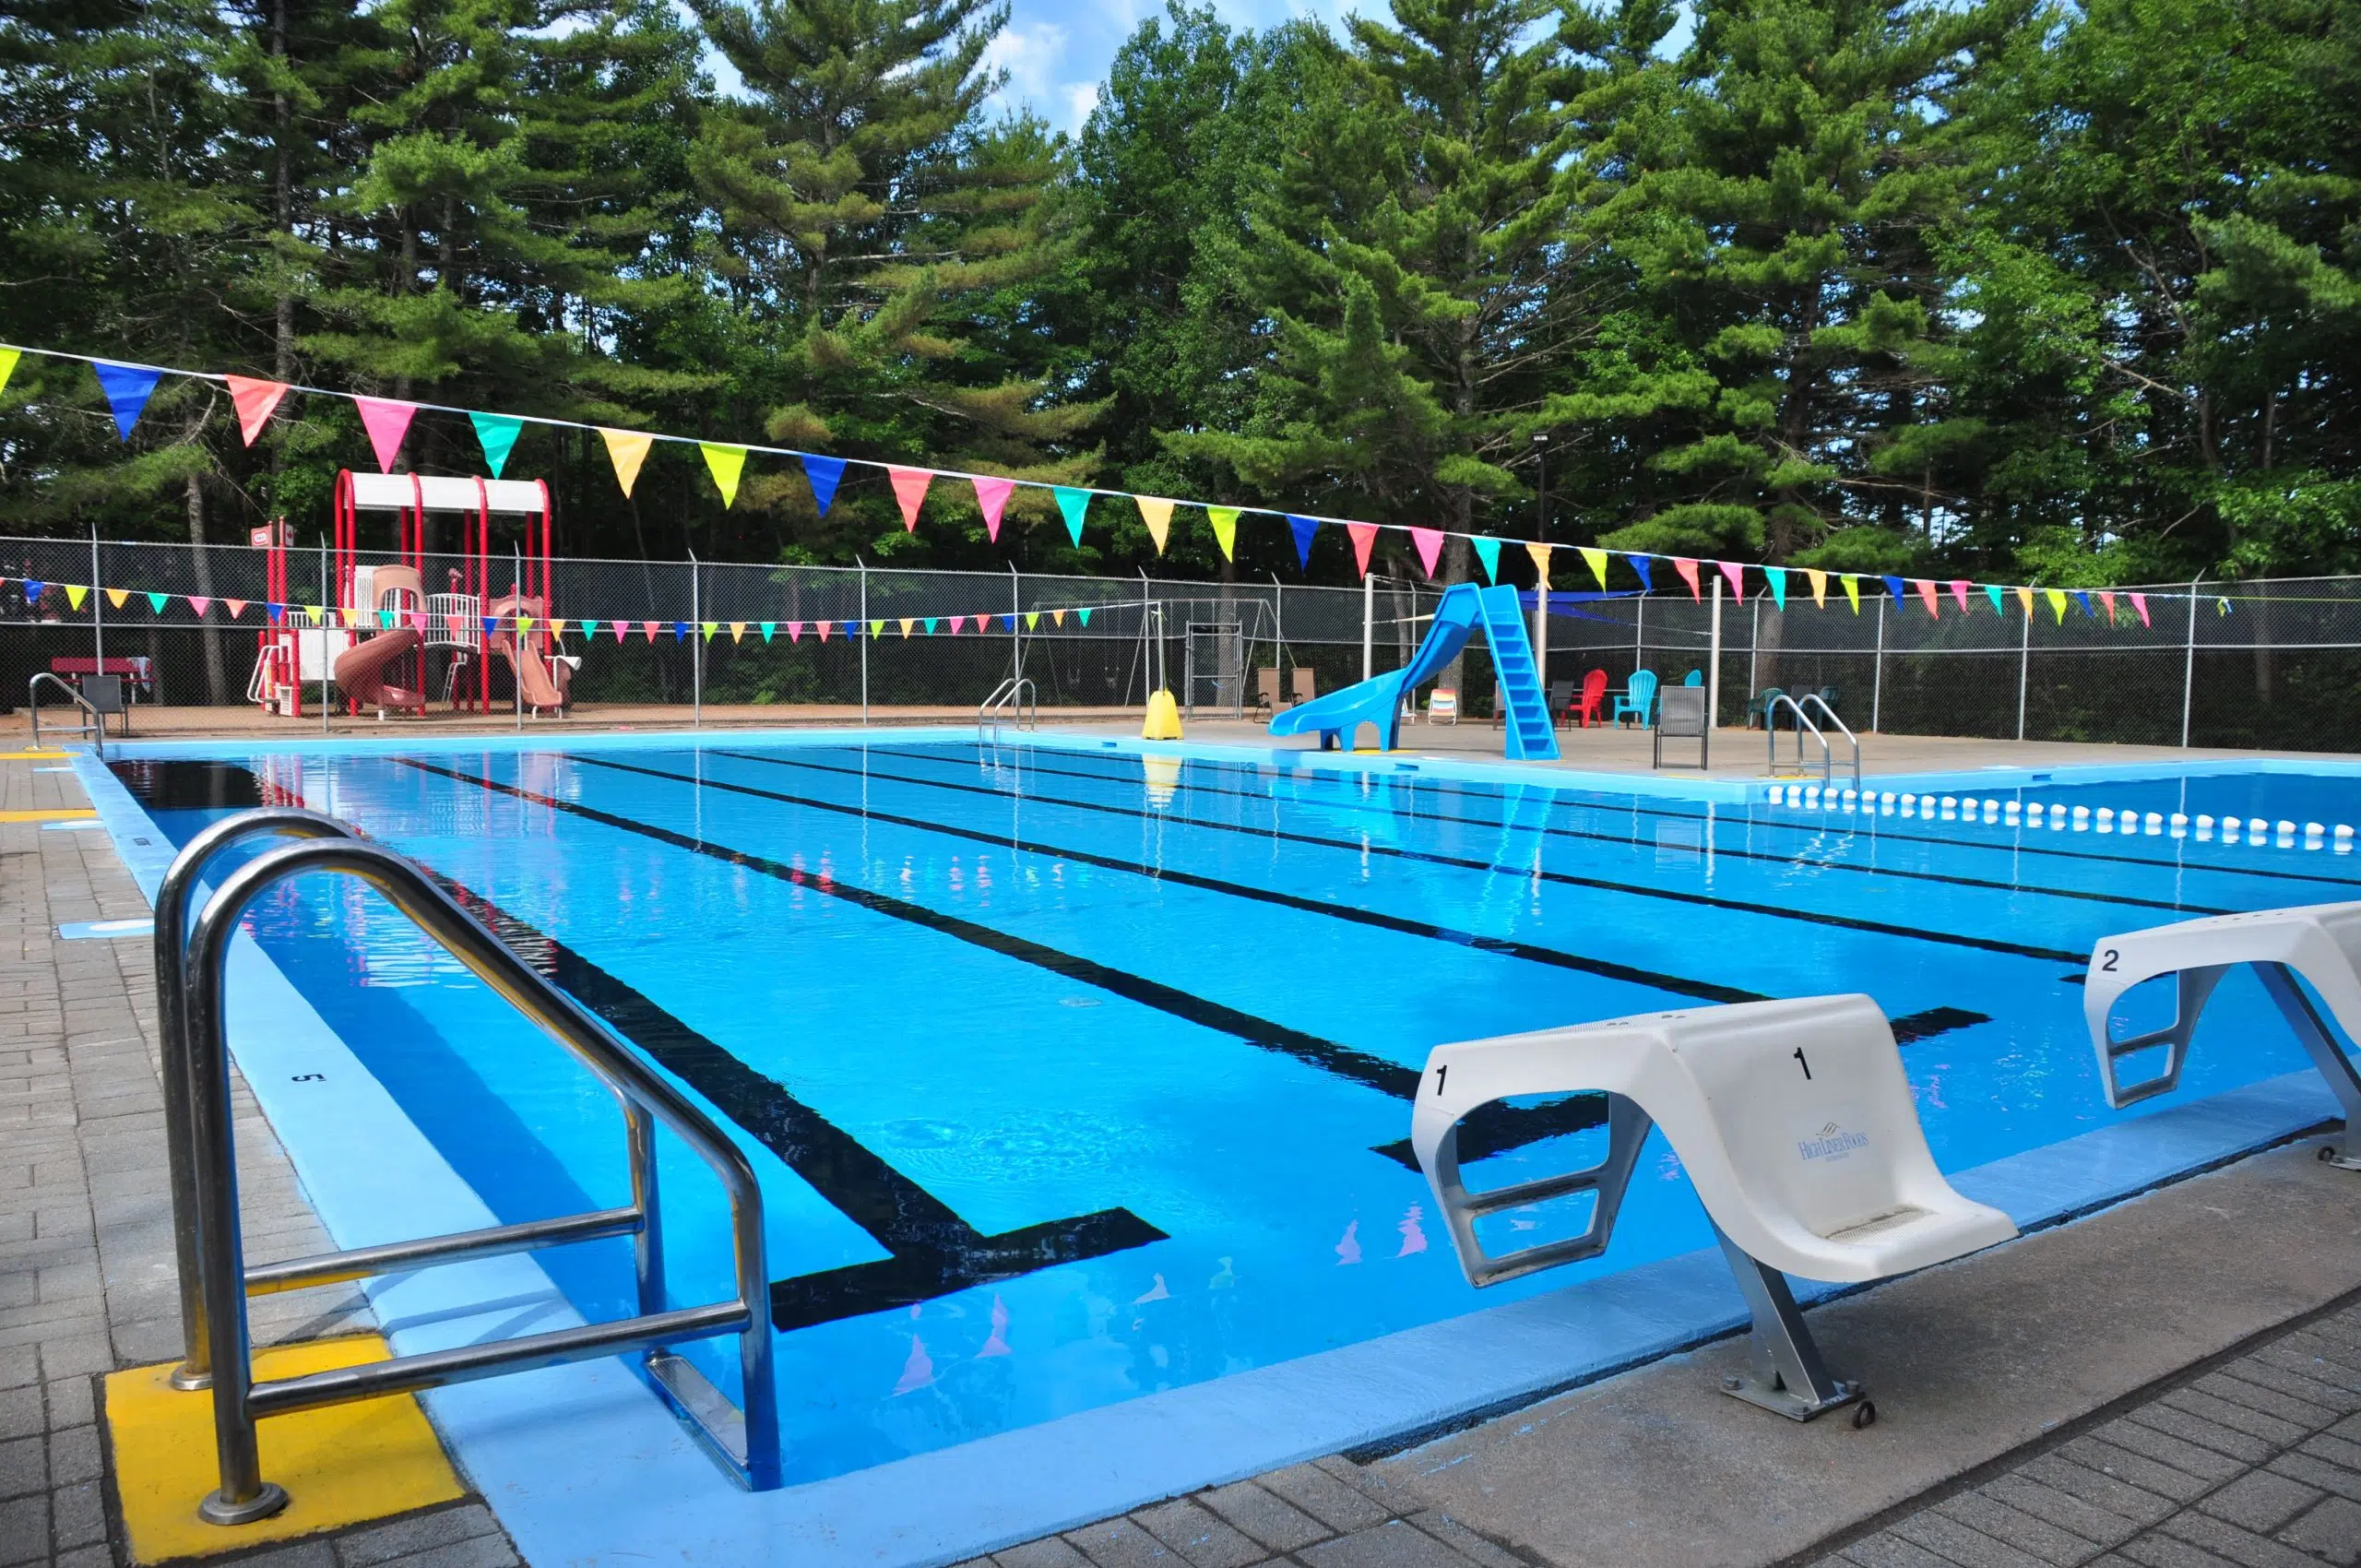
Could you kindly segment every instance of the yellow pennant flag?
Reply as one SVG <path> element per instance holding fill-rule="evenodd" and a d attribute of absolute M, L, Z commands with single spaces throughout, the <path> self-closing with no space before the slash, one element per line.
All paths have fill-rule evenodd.
<path fill-rule="evenodd" d="M 65 585 L 65 589 L 71 608 L 77 610 L 80 608 L 89 590 L 86 585 Z"/>
<path fill-rule="evenodd" d="M 1608 553 L 1604 549 L 1582 547 L 1580 552 L 1592 570 L 1602 590 L 1608 588 Z"/>
<path fill-rule="evenodd" d="M 519 614 L 516 618 L 516 626 L 519 636 L 529 633 L 534 624 L 534 618 L 529 615 Z"/>
<path fill-rule="evenodd" d="M 1024 618 L 1027 631 L 1038 631 L 1038 624 L 1040 614 L 1037 612 L 1029 612 L 1025 613 Z"/>
<path fill-rule="evenodd" d="M 599 432 L 607 447 L 623 493 L 628 499 L 631 495 L 643 463 L 652 445 L 652 435 L 601 427 Z"/>
<path fill-rule="evenodd" d="M 563 636 L 569 623 L 565 618 L 552 618 L 548 624 L 552 633 L 558 636 Z"/>
<path fill-rule="evenodd" d="M 1810 585 L 1815 606 L 1824 608 L 1828 575 L 1822 570 L 1806 568 L 1805 572 Z"/>
<path fill-rule="evenodd" d="M 315 625 L 324 624 L 325 616 L 321 606 L 303 606 L 303 613 Z"/>
<path fill-rule="evenodd" d="M 709 471 L 721 493 L 726 509 L 733 505 L 748 453 L 746 447 L 700 442 L 700 448 Z"/>
<path fill-rule="evenodd" d="M 1143 496 L 1133 496 L 1159 555 L 1164 552 L 1168 538 L 1171 513 L 1176 503 L 1169 499 Z"/>
<path fill-rule="evenodd" d="M 1842 578 L 1843 586 L 1853 612 L 1857 616 L 1860 608 L 1858 580 L 1856 576 L 1848 575 Z"/>
<path fill-rule="evenodd" d="M 1218 544 L 1226 560 L 1233 560 L 1237 524 L 1241 509 L 1231 506 L 1207 506 L 1206 511 Z"/>
<path fill-rule="evenodd" d="M 117 588 L 104 590 L 111 604 L 119 611 L 124 607 L 129 596 L 129 590 Z"/>
<path fill-rule="evenodd" d="M 1062 627 L 1066 612 L 1062 608 L 1051 612 L 1053 623 L 1056 626 Z"/>
<path fill-rule="evenodd" d="M 901 635 L 905 639 L 910 636 L 914 624 L 914 618 L 901 618 L 898 622 Z"/>
<path fill-rule="evenodd" d="M 1527 543 L 1526 549 L 1536 568 L 1540 587 L 1545 588 L 1550 587 L 1549 562 L 1552 546 L 1545 544 Z"/>
<path fill-rule="evenodd" d="M 21 351 L 13 348 L 0 349 L 0 390 L 4 390 L 21 356 Z"/>
<path fill-rule="evenodd" d="M 2030 620 L 2034 613 L 2034 599 L 2032 589 L 2028 587 L 2017 587 L 2014 592 L 2020 602 L 2024 614 Z"/>
<path fill-rule="evenodd" d="M 746 630 L 746 623 L 730 623 L 729 627 L 734 644 L 742 642 Z"/>
<path fill-rule="evenodd" d="M 2052 607 L 2058 624 L 2062 624 L 2067 600 L 2067 597 L 2063 591 L 2054 588 L 2044 589 L 2046 598 Z"/>

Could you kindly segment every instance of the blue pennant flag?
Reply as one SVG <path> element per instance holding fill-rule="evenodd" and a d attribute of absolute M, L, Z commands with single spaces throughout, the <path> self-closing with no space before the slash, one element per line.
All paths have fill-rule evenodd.
<path fill-rule="evenodd" d="M 2092 608 L 2091 596 L 2086 590 L 2070 590 L 2070 595 L 2078 603 L 2085 616 L 2094 618 L 2094 613 Z"/>
<path fill-rule="evenodd" d="M 1642 581 L 1643 593 L 1652 593 L 1653 588 L 1649 556 L 1638 554 L 1626 554 L 1625 559 L 1632 566 Z"/>
<path fill-rule="evenodd" d="M 831 505 L 847 466 L 846 460 L 805 454 L 801 459 L 819 513 L 825 517 Z"/>
<path fill-rule="evenodd" d="M 1904 578 L 1897 576 L 1882 575 L 1880 579 L 1887 588 L 1894 603 L 1899 607 L 1904 604 L 1905 583 Z"/>
<path fill-rule="evenodd" d="M 160 378 L 159 371 L 106 362 L 93 362 L 93 366 L 123 439 L 127 441 Z"/>
<path fill-rule="evenodd" d="M 500 623 L 498 617 L 482 617 L 481 621 L 482 630 L 487 636 L 495 635 L 498 631 Z"/>
<path fill-rule="evenodd" d="M 1299 556 L 1299 567 L 1308 571 L 1310 551 L 1319 525 L 1316 519 L 1290 514 L 1287 518 Z"/>
<path fill-rule="evenodd" d="M 29 605 L 37 604 L 45 590 L 46 583 L 41 580 L 26 579 L 23 584 L 24 598 Z"/>
<path fill-rule="evenodd" d="M 1005 628 L 1012 633 L 1015 631 L 1016 616 L 1013 614 L 1005 614 L 1001 617 Z"/>
<path fill-rule="evenodd" d="M 285 612 L 285 605 L 277 603 L 270 603 L 266 606 L 268 620 L 274 624 L 283 623 Z"/>
<path fill-rule="evenodd" d="M 670 624 L 675 642 L 682 641 L 688 629 L 687 624 L 676 622 Z"/>

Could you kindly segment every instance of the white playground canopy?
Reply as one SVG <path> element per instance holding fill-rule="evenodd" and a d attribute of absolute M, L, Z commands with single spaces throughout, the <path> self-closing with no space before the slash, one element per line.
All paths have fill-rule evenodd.
<path fill-rule="evenodd" d="M 351 505 L 357 509 L 404 510 L 421 507 L 431 512 L 479 512 L 487 508 L 492 513 L 538 515 L 547 510 L 547 493 L 538 481 L 481 480 L 468 477 L 353 472 L 350 474 Z"/>

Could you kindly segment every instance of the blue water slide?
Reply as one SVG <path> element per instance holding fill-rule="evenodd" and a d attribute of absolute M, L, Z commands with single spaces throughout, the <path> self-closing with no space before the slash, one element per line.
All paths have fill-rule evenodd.
<path fill-rule="evenodd" d="M 1470 583 L 1446 588 L 1424 638 L 1406 666 L 1276 714 L 1268 729 L 1275 737 L 1318 732 L 1323 749 L 1349 749 L 1361 723 L 1376 727 L 1380 750 L 1394 750 L 1403 699 L 1450 664 L 1478 628 L 1484 628 L 1494 650 L 1494 662 L 1512 710 L 1511 743 L 1518 754 L 1557 756 L 1557 749 L 1513 588 L 1480 589 Z M 1527 734 L 1534 712 L 1538 712 L 1544 742 Z"/>

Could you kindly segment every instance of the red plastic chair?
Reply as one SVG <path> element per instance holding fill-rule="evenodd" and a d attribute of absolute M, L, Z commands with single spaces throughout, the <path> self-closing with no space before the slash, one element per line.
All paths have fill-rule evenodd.
<path fill-rule="evenodd" d="M 1584 676 L 1578 699 L 1568 707 L 1568 717 L 1578 721 L 1583 728 L 1588 728 L 1600 718 L 1599 709 L 1606 694 L 1608 678 L 1607 671 L 1602 669 L 1594 669 Z"/>

